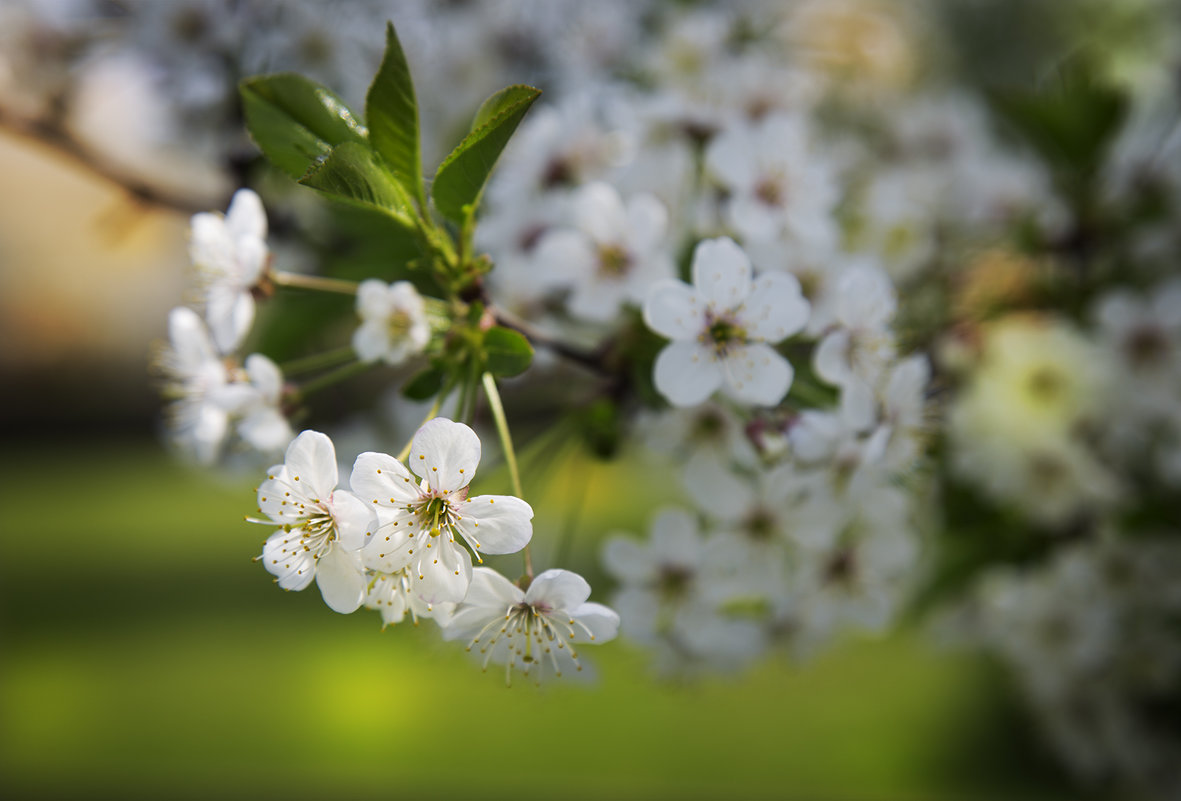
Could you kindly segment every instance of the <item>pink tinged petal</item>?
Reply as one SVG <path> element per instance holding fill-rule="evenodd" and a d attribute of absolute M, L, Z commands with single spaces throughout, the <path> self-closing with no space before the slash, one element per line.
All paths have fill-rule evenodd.
<path fill-rule="evenodd" d="M 478 437 L 470 427 L 444 418 L 435 418 L 422 426 L 413 438 L 409 459 L 409 466 L 416 474 L 425 479 L 433 490 L 446 492 L 457 490 L 468 485 L 474 475 L 481 456 L 481 445 Z"/>
<path fill-rule="evenodd" d="M 315 577 L 325 603 L 336 612 L 347 615 L 359 608 L 364 598 L 366 583 L 359 554 L 347 552 L 338 547 L 331 547 L 318 561 L 315 572 Z"/>
<path fill-rule="evenodd" d="M 463 600 L 468 590 L 472 575 L 471 557 L 466 550 L 451 541 L 445 535 L 435 538 L 431 549 L 425 549 L 420 553 L 416 548 L 417 564 L 411 567 L 413 574 L 411 587 L 416 596 L 426 603 L 431 604 L 446 602 L 458 603 Z"/>
<path fill-rule="evenodd" d="M 267 235 L 267 220 L 264 207 L 260 198 L 255 192 L 249 189 L 244 188 L 235 192 L 225 216 L 225 226 L 235 238 L 248 238 L 265 239 Z"/>
<path fill-rule="evenodd" d="M 627 216 L 623 202 L 618 193 L 611 185 L 601 182 L 594 182 L 585 186 L 577 192 L 573 202 L 573 212 L 575 225 L 589 236 L 597 245 L 606 245 L 618 243 L 625 240 L 628 228 Z"/>
<path fill-rule="evenodd" d="M 646 325 L 656 333 L 673 340 L 694 340 L 702 331 L 705 326 L 704 307 L 697 294 L 690 286 L 680 281 L 670 279 L 653 283 L 649 289 L 643 308 L 643 318 Z"/>
<path fill-rule="evenodd" d="M 692 262 L 693 284 L 703 301 L 712 305 L 719 310 L 736 308 L 746 300 L 751 291 L 751 265 L 748 257 L 734 241 L 727 237 L 700 241 L 695 250 Z"/>
<path fill-rule="evenodd" d="M 776 343 L 802 330 L 808 321 L 810 307 L 807 300 L 803 297 L 798 279 L 789 273 L 769 273 L 759 277 L 754 283 L 752 292 L 744 307 L 741 318 L 750 338 Z"/>
<path fill-rule="evenodd" d="M 265 542 L 261 558 L 267 571 L 276 576 L 280 587 L 285 590 L 300 591 L 307 587 L 315 577 L 317 564 L 313 555 L 302 548 L 299 532 L 286 532 L 281 530 L 276 532 Z"/>
<path fill-rule="evenodd" d="M 462 535 L 473 548 L 487 554 L 503 554 L 514 553 L 522 549 L 531 540 L 533 511 L 530 505 L 521 499 L 510 496 L 491 495 L 473 497 L 459 508 L 461 517 L 456 525 Z"/>
<path fill-rule="evenodd" d="M 525 601 L 530 604 L 547 606 L 553 610 L 561 610 L 566 613 L 583 604 L 589 597 L 591 588 L 584 578 L 576 573 L 561 569 L 551 569 L 538 574 L 533 580 L 525 594 Z"/>
<path fill-rule="evenodd" d="M 200 316 L 194 311 L 186 307 L 178 307 L 171 310 L 169 317 L 169 335 L 173 350 L 183 370 L 191 373 L 205 363 L 218 361 L 219 355 Z"/>
<path fill-rule="evenodd" d="M 336 487 L 338 475 L 334 446 L 329 437 L 321 432 L 305 430 L 294 439 L 286 452 L 285 462 L 290 479 L 294 487 L 313 500 L 327 501 Z"/>
<path fill-rule="evenodd" d="M 658 356 L 654 366 L 654 382 L 657 389 L 673 406 L 686 407 L 697 405 L 705 401 L 722 385 L 724 378 L 722 368 L 712 350 L 695 342 L 673 342 L 664 348 Z"/>
<path fill-rule="evenodd" d="M 347 551 L 359 550 L 367 544 L 377 528 L 377 517 L 372 505 L 347 490 L 335 490 L 328 500 L 328 506 L 337 527 L 340 548 Z"/>
<path fill-rule="evenodd" d="M 575 635 L 572 641 L 578 643 L 592 641 L 596 643 L 608 642 L 617 636 L 620 624 L 620 616 L 613 610 L 601 604 L 591 602 L 582 604 L 570 613 L 578 625 L 574 625 Z"/>
<path fill-rule="evenodd" d="M 417 482 L 405 466 L 388 454 L 372 452 L 364 452 L 357 457 L 351 474 L 349 487 L 364 501 L 372 505 L 400 507 L 418 500 L 420 493 Z"/>
<path fill-rule="evenodd" d="M 236 287 L 225 285 L 216 285 L 211 287 L 207 298 L 206 315 L 212 337 L 220 353 L 231 353 L 235 351 L 251 328 L 255 314 L 255 304 L 252 296 Z"/>
<path fill-rule="evenodd" d="M 632 250 L 643 254 L 657 249 L 664 240 L 668 230 L 668 211 L 662 202 L 652 194 L 640 194 L 630 199 L 626 209 L 629 234 L 628 240 Z"/>
<path fill-rule="evenodd" d="M 373 362 L 383 358 L 386 354 L 390 344 L 389 331 L 389 325 L 383 320 L 374 319 L 362 323 L 354 332 L 351 344 L 358 358 L 364 362 Z"/>
<path fill-rule="evenodd" d="M 619 582 L 627 584 L 635 584 L 647 582 L 655 576 L 655 567 L 647 549 L 634 540 L 623 537 L 615 537 L 607 541 L 603 550 L 602 561 L 608 573 Z"/>
<path fill-rule="evenodd" d="M 767 344 L 753 343 L 731 351 L 723 363 L 726 380 L 724 391 L 727 395 L 741 402 L 761 406 L 775 406 L 786 396 L 794 376 L 794 370 L 788 361 Z"/>
<path fill-rule="evenodd" d="M 358 314 L 363 320 L 372 321 L 380 321 L 384 326 L 386 318 L 390 315 L 391 307 L 388 284 L 378 279 L 367 279 L 359 284 L 356 299 L 356 307 Z"/>
<path fill-rule="evenodd" d="M 850 332 L 842 329 L 831 332 L 824 337 L 817 346 L 813 355 L 813 365 L 817 375 L 829 384 L 838 385 L 842 384 L 850 374 L 849 356 L 852 345 Z"/>

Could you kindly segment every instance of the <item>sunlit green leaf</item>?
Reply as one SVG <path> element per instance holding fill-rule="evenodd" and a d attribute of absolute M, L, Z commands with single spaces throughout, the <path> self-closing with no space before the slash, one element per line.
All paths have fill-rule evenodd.
<path fill-rule="evenodd" d="M 481 107 L 477 113 L 471 132 L 439 166 L 432 188 L 432 195 L 436 206 L 442 214 L 455 221 L 462 221 L 473 212 L 489 176 L 500 154 L 527 111 L 540 94 L 539 90 L 526 86 L 511 86 L 493 95 Z"/>
<path fill-rule="evenodd" d="M 368 92 L 366 102 L 366 115 L 371 143 L 409 193 L 425 205 L 420 152 L 418 114 L 415 93 L 408 64 L 392 23 L 388 23 L 386 51 L 380 68 Z"/>
<path fill-rule="evenodd" d="M 302 178 L 312 166 L 329 155 L 333 147 L 349 141 L 362 143 L 366 141 L 366 131 L 341 99 L 327 88 L 296 74 L 282 73 L 251 78 L 239 84 L 247 128 L 256 143 L 270 161 L 296 179 Z"/>
<path fill-rule="evenodd" d="M 381 164 L 376 154 L 366 145 L 355 142 L 347 142 L 336 147 L 319 165 L 312 168 L 300 183 L 316 189 L 334 198 L 369 208 L 382 210 L 399 219 L 405 219 L 408 208 L 405 192 Z"/>

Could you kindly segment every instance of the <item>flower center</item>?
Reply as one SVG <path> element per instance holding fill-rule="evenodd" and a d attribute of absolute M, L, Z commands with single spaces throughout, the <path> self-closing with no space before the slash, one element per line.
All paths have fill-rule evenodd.
<path fill-rule="evenodd" d="M 734 320 L 728 317 L 715 317 L 712 312 L 707 312 L 706 323 L 706 328 L 699 337 L 699 341 L 703 344 L 712 346 L 719 357 L 724 357 L 732 347 L 747 342 L 747 330 Z"/>
<path fill-rule="evenodd" d="M 410 315 L 406 312 L 401 310 L 397 310 L 390 315 L 387 322 L 387 328 L 390 339 L 395 342 L 406 338 L 409 333 L 412 323 Z"/>
<path fill-rule="evenodd" d="M 1157 327 L 1145 326 L 1137 329 L 1126 340 L 1124 349 L 1129 359 L 1135 367 L 1145 367 L 1160 363 L 1168 350 L 1168 342 L 1166 337 Z"/>
<path fill-rule="evenodd" d="M 633 260 L 627 249 L 617 244 L 602 245 L 598 250 L 598 271 L 603 277 L 612 278 L 619 278 L 625 275 L 631 268 Z"/>
<path fill-rule="evenodd" d="M 693 572 L 687 568 L 679 565 L 662 565 L 657 581 L 658 591 L 662 598 L 669 600 L 674 600 L 684 597 L 688 592 L 693 580 Z"/>
<path fill-rule="evenodd" d="M 757 199 L 767 206 L 779 207 L 784 204 L 786 197 L 784 182 L 778 176 L 768 176 L 761 179 L 754 188 L 754 193 Z"/>
<path fill-rule="evenodd" d="M 420 530 L 428 531 L 431 537 L 438 537 L 443 530 L 451 527 L 454 521 L 454 514 L 450 503 L 446 497 L 434 496 L 420 504 L 417 512 Z"/>

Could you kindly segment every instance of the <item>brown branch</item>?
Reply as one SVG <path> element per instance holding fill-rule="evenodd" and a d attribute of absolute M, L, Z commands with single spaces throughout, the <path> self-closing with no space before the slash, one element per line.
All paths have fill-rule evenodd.
<path fill-rule="evenodd" d="M 170 192 L 123 171 L 108 163 L 65 129 L 58 120 L 50 118 L 29 118 L 14 113 L 0 106 L 0 130 L 21 138 L 42 144 L 52 149 L 74 165 L 122 189 L 137 203 L 163 207 L 187 214 L 191 214 L 225 207 L 228 198 L 214 197 L 204 198 L 188 196 Z"/>
<path fill-rule="evenodd" d="M 581 365 L 600 375 L 614 376 L 605 361 L 606 350 L 591 351 L 583 349 L 557 339 L 541 331 L 526 321 L 501 308 L 490 307 L 489 310 L 498 325 L 515 330 L 524 336 L 534 345 L 547 349 L 573 362 Z"/>

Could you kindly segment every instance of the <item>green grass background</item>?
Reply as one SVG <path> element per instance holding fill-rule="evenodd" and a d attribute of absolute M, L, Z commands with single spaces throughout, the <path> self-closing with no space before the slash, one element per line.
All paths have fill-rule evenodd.
<path fill-rule="evenodd" d="M 0 573 L 0 797 L 223 798 L 536 798 L 1077 799 L 1039 754 L 1027 725 L 993 668 L 972 655 L 937 651 L 918 631 L 904 631 L 882 641 L 848 639 L 804 665 L 773 657 L 743 675 L 672 685 L 654 680 L 644 653 L 620 642 L 585 650 L 600 674 L 596 685 L 504 686 L 503 673 L 482 674 L 458 645 L 442 643 L 430 622 L 381 629 L 375 612 L 342 617 L 327 609 L 315 591 L 284 594 L 252 559 L 267 531 L 241 521 L 253 508 L 252 477 L 224 481 L 172 462 L 155 443 L 11 446 L 0 466 L 4 503 Z M 642 528 L 642 513 L 661 499 L 629 494 L 643 468 L 565 460 L 537 498 L 538 538 L 581 509 L 572 556 L 587 565 L 601 533 L 619 527 Z M 597 599 L 607 599 L 602 580 L 593 569 Z"/>

